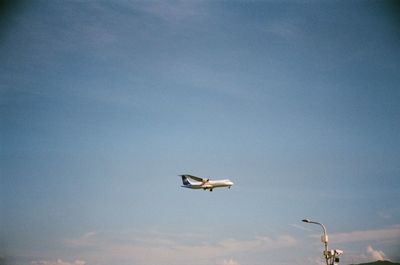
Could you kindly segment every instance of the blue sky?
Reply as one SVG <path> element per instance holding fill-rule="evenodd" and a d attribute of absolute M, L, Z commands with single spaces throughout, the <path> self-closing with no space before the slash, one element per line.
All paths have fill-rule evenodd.
<path fill-rule="evenodd" d="M 1 195 L 0 257 L 5 264 L 68 265 L 153 265 L 157 264 L 174 265 L 321 264 L 323 246 L 319 241 L 320 227 L 300 222 L 307 217 L 327 225 L 331 247 L 345 250 L 341 264 L 357 263 L 379 259 L 400 260 L 400 163 L 400 42 L 399 21 L 393 10 L 395 6 L 378 1 L 323 2 L 227 1 L 35 1 L 10 7 L 0 25 Z M 209 192 L 182 189 L 179 175 L 184 173 L 215 178 L 229 178 L 235 182 L 233 189 L 219 189 Z"/>

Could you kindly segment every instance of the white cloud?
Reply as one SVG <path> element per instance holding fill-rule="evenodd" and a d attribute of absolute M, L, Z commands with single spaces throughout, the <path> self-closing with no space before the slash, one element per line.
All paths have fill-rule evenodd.
<path fill-rule="evenodd" d="M 367 252 L 373 260 L 385 260 L 387 259 L 386 256 L 384 252 L 380 250 L 375 250 L 370 244 L 367 248 Z"/>
<path fill-rule="evenodd" d="M 76 239 L 70 239 L 65 241 L 66 245 L 71 248 L 79 248 L 85 259 L 92 264 L 108 264 L 120 260 L 141 265 L 166 263 L 164 264 L 185 264 L 192 263 L 194 259 L 198 265 L 214 263 L 221 265 L 239 265 L 239 263 L 230 257 L 234 254 L 237 255 L 249 253 L 263 253 L 278 249 L 290 248 L 297 244 L 297 240 L 289 235 L 283 235 L 276 237 L 261 236 L 248 239 L 224 239 L 213 242 L 207 242 L 207 237 L 199 235 L 190 235 L 188 234 L 180 236 L 160 233 L 150 233 L 146 236 L 145 234 L 128 232 L 118 235 L 107 235 L 103 233 L 88 233 Z"/>
<path fill-rule="evenodd" d="M 84 265 L 87 263 L 84 261 L 80 260 L 76 260 L 72 262 L 62 261 L 64 260 L 59 259 L 55 261 L 48 261 L 44 260 L 38 261 L 32 261 L 31 264 L 34 265 Z"/>
<path fill-rule="evenodd" d="M 221 261 L 219 261 L 215 264 L 218 265 L 240 265 L 237 261 L 232 259 L 231 257 L 229 260 L 225 260 L 225 259 Z"/>
<path fill-rule="evenodd" d="M 356 252 L 349 250 L 350 251 L 345 251 L 345 256 L 344 256 L 347 261 L 351 261 L 352 264 L 361 263 L 366 263 L 373 262 L 379 260 L 389 260 L 386 255 L 382 250 L 378 250 L 374 249 L 375 248 L 370 245 L 368 245 L 363 252 Z"/>

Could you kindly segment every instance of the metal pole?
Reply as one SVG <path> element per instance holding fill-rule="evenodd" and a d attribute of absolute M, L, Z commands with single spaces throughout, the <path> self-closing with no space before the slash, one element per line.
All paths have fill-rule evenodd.
<path fill-rule="evenodd" d="M 321 240 L 324 244 L 325 249 L 323 254 L 324 254 L 326 260 L 326 264 L 329 265 L 328 248 L 328 237 L 327 233 L 326 228 L 323 224 L 318 222 L 312 221 L 308 219 L 304 219 L 303 222 L 316 224 L 321 226 L 323 230 L 323 237 L 321 237 Z"/>

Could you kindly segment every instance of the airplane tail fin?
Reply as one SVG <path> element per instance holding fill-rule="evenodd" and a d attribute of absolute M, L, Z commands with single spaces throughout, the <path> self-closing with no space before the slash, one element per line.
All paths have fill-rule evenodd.
<path fill-rule="evenodd" d="M 182 180 L 183 184 L 183 185 L 188 186 L 186 185 L 191 185 L 191 184 L 188 179 L 185 175 L 181 175 Z"/>

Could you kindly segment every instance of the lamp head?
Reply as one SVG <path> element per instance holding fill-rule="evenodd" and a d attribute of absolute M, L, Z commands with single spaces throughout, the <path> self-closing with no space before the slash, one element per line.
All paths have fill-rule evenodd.
<path fill-rule="evenodd" d="M 302 222 L 309 223 L 310 223 L 310 220 L 308 219 L 303 219 Z"/>

